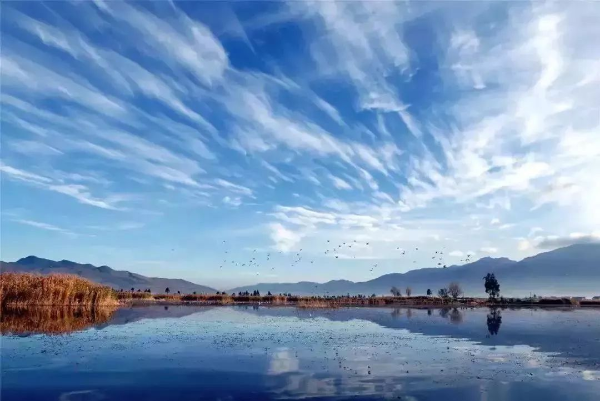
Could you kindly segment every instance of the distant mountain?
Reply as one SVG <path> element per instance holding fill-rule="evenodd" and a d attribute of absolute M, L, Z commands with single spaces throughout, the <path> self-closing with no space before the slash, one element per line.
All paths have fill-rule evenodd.
<path fill-rule="evenodd" d="M 148 277 L 126 271 L 115 270 L 107 266 L 96 266 L 89 264 L 81 264 L 66 260 L 56 261 L 40 258 L 33 256 L 29 256 L 14 262 L 0 262 L 0 271 L 5 272 L 23 272 L 43 274 L 60 273 L 74 274 L 98 283 L 106 285 L 116 289 L 121 289 L 128 290 L 132 288 L 143 290 L 149 288 L 154 292 L 161 293 L 168 287 L 173 292 L 191 293 L 195 291 L 198 293 L 215 293 L 217 290 L 210 287 L 200 285 L 181 279 L 175 279 Z"/>
<path fill-rule="evenodd" d="M 459 282 L 466 294 L 470 296 L 485 296 L 482 277 L 489 272 L 494 272 L 500 283 L 502 296 L 526 296 L 530 294 L 583 296 L 600 295 L 600 244 L 576 244 L 527 258 L 519 262 L 504 258 L 495 258 L 487 257 L 465 265 L 442 268 L 424 268 L 401 273 L 387 274 L 366 282 L 354 282 L 343 280 L 337 280 L 324 283 L 309 282 L 289 283 L 263 283 L 231 289 L 227 292 L 252 291 L 256 289 L 263 293 L 270 291 L 275 294 L 284 293 L 291 293 L 299 295 L 324 294 L 334 295 L 347 294 L 388 294 L 392 286 L 396 286 L 404 293 L 407 286 L 412 288 L 413 295 L 424 295 L 429 288 L 436 294 L 439 288 L 445 287 L 452 281 Z"/>
<path fill-rule="evenodd" d="M 387 295 L 393 285 L 405 292 L 405 287 L 411 287 L 414 295 L 424 295 L 429 288 L 436 294 L 439 288 L 445 287 L 452 281 L 459 282 L 467 296 L 485 296 L 482 277 L 489 272 L 494 272 L 500 283 L 502 295 L 506 296 L 553 295 L 587 296 L 600 295 L 600 244 L 576 244 L 527 258 L 519 262 L 504 258 L 495 258 L 487 257 L 468 264 L 444 268 L 426 268 L 409 271 L 405 273 L 390 273 L 365 282 L 354 282 L 346 280 L 335 280 L 323 283 L 305 281 L 296 283 L 263 283 L 235 288 L 228 291 L 233 292 L 258 290 L 262 293 L 290 293 L 298 295 L 340 295 L 344 294 Z M 216 293 L 216 289 L 179 279 L 153 278 L 125 271 L 118 271 L 106 266 L 97 267 L 90 264 L 81 264 L 65 260 L 56 261 L 30 256 L 11 263 L 0 262 L 0 271 L 30 272 L 43 274 L 56 273 L 65 273 L 74 274 L 117 289 L 142 289 L 149 288 L 154 292 L 163 292 L 167 286 L 173 292 L 191 293 L 195 291 L 199 293 Z"/>

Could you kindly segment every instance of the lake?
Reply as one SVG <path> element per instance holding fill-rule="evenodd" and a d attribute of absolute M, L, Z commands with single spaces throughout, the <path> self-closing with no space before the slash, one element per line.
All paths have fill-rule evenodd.
<path fill-rule="evenodd" d="M 156 305 L 147 307 L 131 307 L 108 312 L 70 311 L 2 313 L 2 400 L 110 400 L 115 399 L 158 400 L 174 399 L 191 400 L 352 399 L 501 401 L 506 400 L 600 400 L 600 309 L 444 309 L 376 308 L 300 309 L 292 307 L 221 306 L 217 307 Z"/>

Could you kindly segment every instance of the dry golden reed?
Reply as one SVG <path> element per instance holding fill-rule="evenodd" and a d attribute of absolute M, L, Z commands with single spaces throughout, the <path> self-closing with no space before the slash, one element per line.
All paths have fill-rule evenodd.
<path fill-rule="evenodd" d="M 5 307 L 0 316 L 0 332 L 3 334 L 16 334 L 20 335 L 27 334 L 65 334 L 77 331 L 83 330 L 89 327 L 105 323 L 109 321 L 116 309 L 115 307 L 100 307 L 96 308 L 84 307 L 49 307 L 29 307 L 25 308 L 13 307 Z"/>
<path fill-rule="evenodd" d="M 105 306 L 118 304 L 115 293 L 110 287 L 97 284 L 74 275 L 62 274 L 53 274 L 45 276 L 26 273 L 1 273 L 0 278 L 0 303 L 2 307 L 9 306 L 45 306 Z"/>
<path fill-rule="evenodd" d="M 154 296 L 150 293 L 146 292 L 131 292 L 119 291 L 121 292 L 116 292 L 116 296 L 118 300 L 128 301 L 129 300 L 155 300 Z"/>
<path fill-rule="evenodd" d="M 302 298 L 298 300 L 297 305 L 298 308 L 335 308 L 339 306 L 339 304 L 333 300 L 329 300 L 314 298 Z"/>

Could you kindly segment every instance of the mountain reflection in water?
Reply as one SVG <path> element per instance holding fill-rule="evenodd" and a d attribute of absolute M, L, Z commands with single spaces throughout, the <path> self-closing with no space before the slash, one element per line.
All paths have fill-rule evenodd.
<path fill-rule="evenodd" d="M 385 399 L 466 401 L 595 400 L 600 392 L 600 310 L 580 309 L 561 310 L 449 308 L 440 309 L 392 308 L 299 309 L 291 307 L 235 306 L 219 307 L 156 305 L 147 307 L 128 307 L 107 313 L 90 310 L 51 312 L 29 311 L 29 317 L 17 314 L 3 314 L 2 360 L 2 400 L 132 399 L 155 400 L 186 398 L 207 400 L 336 399 Z M 70 333 L 61 336 L 45 335 L 21 336 L 14 333 L 42 333 L 45 329 L 47 334 Z"/>

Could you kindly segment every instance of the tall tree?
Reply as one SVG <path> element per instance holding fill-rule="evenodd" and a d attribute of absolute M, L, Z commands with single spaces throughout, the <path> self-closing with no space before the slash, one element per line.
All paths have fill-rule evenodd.
<path fill-rule="evenodd" d="M 448 288 L 448 292 L 455 300 L 464 293 L 458 282 L 451 282 Z"/>
<path fill-rule="evenodd" d="M 165 290 L 165 293 L 168 294 L 170 293 L 170 290 L 168 286 Z"/>
<path fill-rule="evenodd" d="M 494 300 L 499 296 L 500 292 L 500 286 L 496 278 L 495 277 L 494 273 L 489 273 L 482 279 L 484 279 L 485 291 L 489 296 L 490 300 Z"/>
<path fill-rule="evenodd" d="M 410 297 L 412 293 L 412 291 L 411 287 L 406 287 L 405 292 L 407 297 Z"/>
<path fill-rule="evenodd" d="M 390 291 L 393 296 L 401 296 L 401 292 L 396 286 L 392 286 L 392 289 L 391 287 Z"/>
<path fill-rule="evenodd" d="M 447 298 L 448 296 L 448 289 L 446 288 L 442 288 L 438 290 L 438 295 L 442 298 Z"/>
<path fill-rule="evenodd" d="M 427 296 L 431 296 L 432 294 L 432 293 L 431 289 L 427 289 Z"/>

